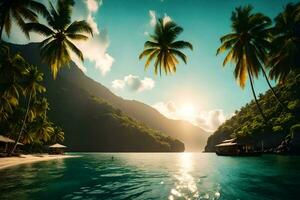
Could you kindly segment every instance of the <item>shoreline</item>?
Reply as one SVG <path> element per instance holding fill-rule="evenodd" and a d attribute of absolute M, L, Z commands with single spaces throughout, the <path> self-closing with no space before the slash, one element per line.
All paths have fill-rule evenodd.
<path fill-rule="evenodd" d="M 34 163 L 37 162 L 48 161 L 58 159 L 71 158 L 78 157 L 80 156 L 72 155 L 58 155 L 40 154 L 33 154 L 25 155 L 23 154 L 19 157 L 8 157 L 0 158 L 0 170 L 16 166 L 24 164 Z"/>

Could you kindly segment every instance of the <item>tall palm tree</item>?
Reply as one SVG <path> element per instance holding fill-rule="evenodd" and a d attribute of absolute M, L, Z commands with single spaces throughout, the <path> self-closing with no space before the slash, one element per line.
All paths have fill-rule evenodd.
<path fill-rule="evenodd" d="M 83 34 L 89 34 L 94 35 L 91 27 L 85 20 L 79 21 L 75 21 L 71 23 L 71 17 L 72 9 L 74 2 L 71 0 L 58 0 L 56 9 L 50 2 L 50 10 L 47 15 L 47 20 L 48 26 L 35 22 L 26 24 L 26 30 L 36 32 L 46 37 L 46 38 L 41 44 L 41 57 L 43 61 L 51 66 L 51 71 L 55 79 L 59 70 L 62 66 L 67 64 L 71 61 L 70 52 L 71 51 L 76 55 L 83 61 L 83 55 L 81 51 L 74 45 L 72 41 L 79 40 L 87 40 L 89 37 Z"/>
<path fill-rule="evenodd" d="M 17 138 L 15 142 L 14 146 L 11 151 L 11 153 L 13 153 L 20 139 L 25 128 L 26 123 L 30 115 L 33 116 L 35 115 L 33 109 L 31 109 L 31 107 L 33 100 L 35 100 L 36 95 L 39 93 L 45 92 L 46 89 L 40 84 L 42 82 L 43 78 L 43 74 L 38 71 L 36 67 L 32 66 L 30 66 L 28 70 L 26 80 L 23 85 L 24 93 L 24 95 L 28 97 L 28 103 L 27 101 L 26 112 L 23 121 L 22 125 Z"/>
<path fill-rule="evenodd" d="M 12 22 L 15 21 L 16 23 L 21 29 L 25 34 L 28 38 L 29 37 L 28 33 L 25 28 L 25 25 L 26 21 L 36 22 L 38 17 L 37 14 L 41 14 L 43 15 L 45 14 L 47 9 L 46 8 L 43 4 L 38 2 L 39 1 L 31 0 L 0 0 L 0 42 L 2 38 L 3 29 L 9 37 L 11 30 Z"/>
<path fill-rule="evenodd" d="M 50 140 L 52 135 L 54 131 L 54 128 L 52 126 L 53 124 L 46 119 L 40 118 L 36 121 L 36 128 L 34 130 L 35 136 L 34 136 L 38 141 L 42 142 L 46 142 Z"/>
<path fill-rule="evenodd" d="M 221 45 L 217 51 L 217 55 L 225 51 L 229 51 L 223 62 L 224 67 L 228 61 L 235 63 L 234 75 L 238 82 L 241 88 L 244 88 L 248 76 L 253 95 L 259 111 L 264 120 L 267 121 L 267 119 L 262 110 L 258 102 L 255 91 L 253 86 L 254 78 L 258 77 L 260 71 L 263 70 L 263 66 L 262 66 L 266 59 L 267 53 L 267 49 L 269 45 L 268 38 L 268 34 L 266 30 L 267 27 L 270 23 L 270 19 L 262 14 L 258 13 L 252 14 L 252 6 L 248 5 L 248 6 L 236 8 L 231 17 L 232 24 L 232 28 L 233 32 L 222 37 L 221 38 Z"/>
<path fill-rule="evenodd" d="M 300 71 L 300 9 L 300 3 L 295 4 L 289 3 L 285 8 L 283 12 L 278 15 L 275 19 L 275 25 L 272 30 L 273 39 L 270 54 L 270 59 L 268 65 L 270 69 L 270 73 L 269 74 L 271 78 L 282 83 L 287 79 L 288 74 L 292 71 Z"/>
<path fill-rule="evenodd" d="M 138 58 L 141 59 L 146 56 L 147 58 L 145 65 L 145 70 L 154 58 L 155 60 L 154 64 L 155 70 L 155 74 L 158 74 L 158 69 L 161 76 L 162 67 L 166 74 L 176 72 L 176 66 L 179 62 L 177 58 L 178 57 L 183 60 L 186 65 L 187 61 L 187 56 L 179 50 L 187 48 L 193 50 L 192 44 L 188 42 L 180 40 L 176 41 L 177 37 L 183 32 L 183 28 L 182 28 L 172 21 L 165 22 L 161 17 L 157 22 L 155 27 L 154 34 L 150 36 L 151 40 L 145 42 L 143 51 Z"/>
<path fill-rule="evenodd" d="M 64 140 L 64 133 L 62 129 L 58 127 L 54 127 L 54 132 L 52 133 L 51 140 L 52 143 L 56 143 L 63 142 Z"/>
<path fill-rule="evenodd" d="M 2 45 L 0 49 L 0 105 L 0 121 L 7 119 L 8 115 L 12 114 L 13 110 L 19 103 L 19 92 L 22 92 L 22 88 L 20 84 L 20 80 L 24 71 L 26 64 L 25 60 L 18 54 L 12 55 L 11 54 L 8 47 Z"/>
<path fill-rule="evenodd" d="M 36 100 L 34 103 L 33 109 L 37 116 L 41 117 L 42 119 L 46 119 L 47 115 L 47 111 L 50 110 L 49 105 L 49 104 L 46 98 L 42 98 L 41 100 Z"/>
<path fill-rule="evenodd" d="M 21 139 L 19 140 L 24 144 L 31 144 L 33 143 L 35 139 L 35 135 L 34 132 L 27 130 L 25 130 L 22 135 Z"/>

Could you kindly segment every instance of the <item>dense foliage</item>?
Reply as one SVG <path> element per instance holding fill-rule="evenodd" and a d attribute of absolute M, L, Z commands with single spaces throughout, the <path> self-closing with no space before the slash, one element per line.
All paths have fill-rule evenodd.
<path fill-rule="evenodd" d="M 25 150 L 30 150 L 35 146 L 57 142 L 62 142 L 64 139 L 64 134 L 62 130 L 49 120 L 47 113 L 49 106 L 48 100 L 44 97 L 43 93 L 46 92 L 46 88 L 42 85 L 43 77 L 43 73 L 39 72 L 36 66 L 31 65 L 25 61 L 25 59 L 19 54 L 11 53 L 9 48 L 5 45 L 1 45 L 0 56 L 0 130 L 1 134 L 16 140 L 15 144 L 8 149 L 13 153 L 16 147 L 18 142 L 25 144 Z"/>
<path fill-rule="evenodd" d="M 259 96 L 258 100 L 267 117 L 270 119 L 268 123 L 265 123 L 260 116 L 254 101 L 252 101 L 244 106 L 238 111 L 236 111 L 234 116 L 219 127 L 209 138 L 205 150 L 208 151 L 214 151 L 214 146 L 224 140 L 231 138 L 242 138 L 246 140 L 250 140 L 256 144 L 260 148 L 262 141 L 265 149 L 275 148 L 290 134 L 300 134 L 299 130 L 300 122 L 300 74 L 291 74 L 286 83 L 276 86 L 275 90 L 280 98 L 288 107 L 290 111 L 286 111 L 281 107 L 272 94 L 273 93 L 269 90 L 264 94 Z"/>
<path fill-rule="evenodd" d="M 181 50 L 187 48 L 193 50 L 192 44 L 186 41 L 180 40 L 176 40 L 181 33 L 183 32 L 183 28 L 179 26 L 173 21 L 167 21 L 163 18 L 159 18 L 156 23 L 154 33 L 150 35 L 150 40 L 145 42 L 143 51 L 138 58 L 141 59 L 147 57 L 145 65 L 145 69 L 147 69 L 152 61 L 155 60 L 154 65 L 154 71 L 156 75 L 159 71 L 160 76 L 163 68 L 166 75 L 170 73 L 171 74 L 176 72 L 176 66 L 179 63 L 178 58 L 180 58 L 186 65 L 187 61 L 187 56 Z"/>

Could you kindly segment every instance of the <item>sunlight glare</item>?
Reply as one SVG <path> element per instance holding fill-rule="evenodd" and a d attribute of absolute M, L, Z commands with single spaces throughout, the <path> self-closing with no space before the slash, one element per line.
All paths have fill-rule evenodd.
<path fill-rule="evenodd" d="M 193 119 L 196 113 L 195 108 L 192 104 L 184 104 L 180 110 L 180 114 L 183 115 L 181 116 L 188 120 L 191 119 Z"/>
<path fill-rule="evenodd" d="M 181 167 L 181 168 L 178 173 L 174 176 L 176 180 L 175 184 L 173 189 L 171 189 L 169 197 L 169 200 L 178 199 L 176 198 L 185 199 L 198 198 L 199 196 L 198 188 L 197 187 L 196 182 L 191 174 L 191 172 L 193 169 L 193 164 L 192 153 L 182 153 L 180 154 L 179 163 Z"/>

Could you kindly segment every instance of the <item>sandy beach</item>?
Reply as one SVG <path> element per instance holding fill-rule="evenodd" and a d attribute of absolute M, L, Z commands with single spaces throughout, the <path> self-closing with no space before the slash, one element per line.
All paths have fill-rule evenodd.
<path fill-rule="evenodd" d="M 0 158 L 0 170 L 6 168 L 22 164 L 34 163 L 35 162 L 47 161 L 56 159 L 60 159 L 77 157 L 79 156 L 71 155 L 55 155 L 41 154 L 37 154 L 35 155 L 22 155 L 19 157 L 14 157 Z"/>

